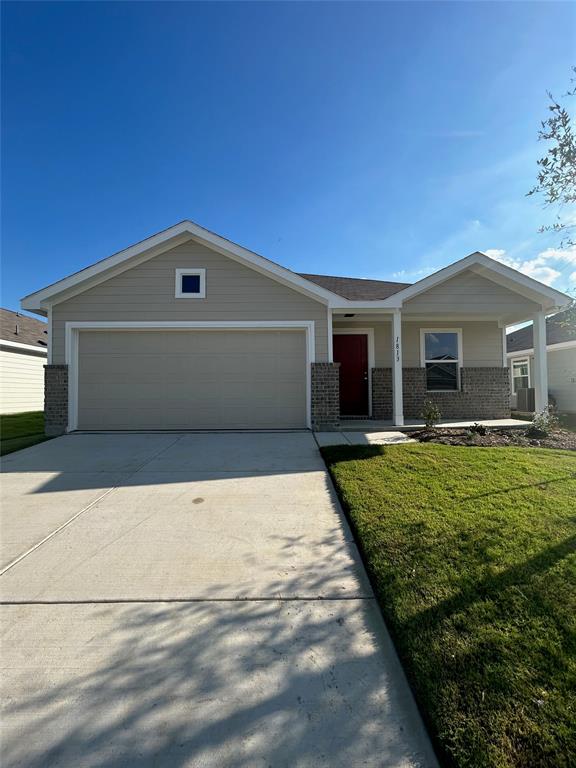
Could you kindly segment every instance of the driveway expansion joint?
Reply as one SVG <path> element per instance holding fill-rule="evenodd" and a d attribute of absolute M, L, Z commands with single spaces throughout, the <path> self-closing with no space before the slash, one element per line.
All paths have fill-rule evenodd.
<path fill-rule="evenodd" d="M 125 604 L 190 603 L 238 603 L 261 602 L 335 602 L 374 601 L 376 597 L 369 595 L 364 596 L 345 596 L 335 597 L 311 596 L 264 597 L 200 598 L 123 598 L 106 598 L 75 600 L 0 600 L 0 606 L 19 605 L 25 606 L 30 605 L 70 605 Z"/>

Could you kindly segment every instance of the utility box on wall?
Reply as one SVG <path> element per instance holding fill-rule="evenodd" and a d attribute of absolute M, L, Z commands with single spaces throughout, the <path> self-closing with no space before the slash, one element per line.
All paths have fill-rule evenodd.
<path fill-rule="evenodd" d="M 517 390 L 517 410 L 526 413 L 533 413 L 535 410 L 535 388 L 521 388 Z"/>

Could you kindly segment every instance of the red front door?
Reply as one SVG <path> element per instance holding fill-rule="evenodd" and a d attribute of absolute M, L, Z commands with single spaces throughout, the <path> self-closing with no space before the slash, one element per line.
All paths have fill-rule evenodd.
<path fill-rule="evenodd" d="M 368 416 L 368 353 L 367 334 L 335 334 L 333 338 L 333 352 L 334 362 L 340 362 L 340 410 L 342 416 Z"/>

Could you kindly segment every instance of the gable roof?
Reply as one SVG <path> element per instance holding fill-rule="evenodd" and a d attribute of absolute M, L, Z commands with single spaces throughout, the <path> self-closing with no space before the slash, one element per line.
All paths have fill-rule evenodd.
<path fill-rule="evenodd" d="M 570 297 L 478 252 L 473 253 L 411 285 L 387 282 L 295 273 L 190 221 L 186 220 L 23 298 L 21 308 L 46 315 L 51 305 L 69 298 L 191 239 L 324 304 L 333 309 L 351 310 L 357 308 L 366 310 L 379 309 L 391 311 L 402 307 L 404 302 L 468 269 L 472 270 L 536 302 L 550 313 L 564 307 L 570 302 Z M 360 298 L 351 298 L 356 291 Z M 509 323 L 522 321 L 517 317 Z"/>
<path fill-rule="evenodd" d="M 477 251 L 441 269 L 400 291 L 392 296 L 392 301 L 402 303 L 446 281 L 467 270 L 471 270 L 480 275 L 496 282 L 541 304 L 550 311 L 554 308 L 565 307 L 571 300 L 569 296 L 526 275 L 492 258 L 481 252 Z"/>
<path fill-rule="evenodd" d="M 61 293 L 67 298 L 149 259 L 192 238 L 198 242 L 277 281 L 326 304 L 334 298 L 334 294 L 294 272 L 188 220 L 185 220 L 154 235 L 66 277 L 40 290 L 25 296 L 21 301 L 22 308 L 32 311 L 44 311 Z"/>
<path fill-rule="evenodd" d="M 576 323 L 570 319 L 567 310 L 550 317 L 546 319 L 546 341 L 547 345 L 553 345 L 576 340 Z M 533 325 L 531 324 L 507 334 L 507 351 L 508 353 L 533 349 Z"/>
<path fill-rule="evenodd" d="M 11 310 L 0 308 L 0 340 L 13 344 L 33 346 L 46 350 L 48 345 L 47 327 L 47 323 Z"/>
<path fill-rule="evenodd" d="M 371 301 L 385 299 L 410 285 L 405 283 L 358 278 L 299 273 L 304 278 L 319 285 L 336 294 L 350 300 L 362 300 Z"/>

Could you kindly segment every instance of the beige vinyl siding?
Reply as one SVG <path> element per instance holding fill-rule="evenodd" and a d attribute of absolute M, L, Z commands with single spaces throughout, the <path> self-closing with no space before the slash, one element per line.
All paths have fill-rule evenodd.
<path fill-rule="evenodd" d="M 558 410 L 572 413 L 576 413 L 576 346 L 575 348 L 559 350 L 550 350 L 547 355 L 548 365 L 549 392 L 555 397 Z"/>
<path fill-rule="evenodd" d="M 31 411 L 42 411 L 44 407 L 44 366 L 46 362 L 46 355 L 30 353 L 2 348 L 0 352 L 0 413 L 4 414 Z"/>
<path fill-rule="evenodd" d="M 391 322 L 386 322 L 374 326 L 375 367 L 387 367 L 392 365 L 392 335 Z"/>
<path fill-rule="evenodd" d="M 420 328 L 462 328 L 463 364 L 469 367 L 501 367 L 503 363 L 502 332 L 496 321 L 466 321 L 438 322 L 431 321 L 410 321 L 402 323 L 403 367 L 419 367 L 421 363 L 420 358 Z M 392 361 L 391 322 L 372 323 L 361 322 L 358 327 L 374 327 L 375 367 L 391 367 Z M 355 327 L 349 323 L 335 322 L 334 328 Z"/>
<path fill-rule="evenodd" d="M 405 302 L 403 309 L 408 312 L 417 313 L 456 313 L 484 315 L 497 314 L 507 315 L 518 311 L 530 314 L 539 310 L 539 306 L 520 295 L 492 281 L 473 272 L 468 271 L 460 274 L 448 280 Z"/>
<path fill-rule="evenodd" d="M 190 240 L 163 253 L 53 307 L 53 363 L 65 363 L 65 321 L 171 321 L 307 320 L 315 322 L 315 349 L 317 362 L 327 361 L 327 307 L 316 301 L 194 241 Z M 175 298 L 175 271 L 179 268 L 206 268 L 206 299 Z"/>
<path fill-rule="evenodd" d="M 306 405 L 306 344 L 304 331 L 261 331 L 171 330 L 164 331 L 81 331 L 79 335 L 78 424 L 79 429 L 184 429 L 273 428 L 303 428 L 307 426 Z"/>

